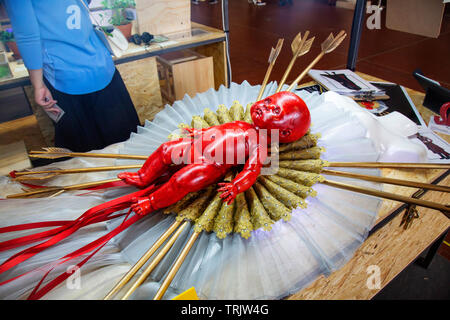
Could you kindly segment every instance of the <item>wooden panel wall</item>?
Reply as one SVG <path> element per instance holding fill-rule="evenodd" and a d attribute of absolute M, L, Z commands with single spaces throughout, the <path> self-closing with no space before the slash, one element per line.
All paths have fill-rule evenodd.
<path fill-rule="evenodd" d="M 193 48 L 191 49 L 205 56 L 209 57 L 209 56 L 213 57 L 214 73 L 214 78 L 215 90 L 219 89 L 220 85 L 226 85 L 227 81 L 226 62 L 226 55 L 225 42 L 224 41 L 220 42 L 214 43 L 211 44 Z"/>
<path fill-rule="evenodd" d="M 130 94 L 132 100 L 137 111 L 139 118 L 142 124 L 146 120 L 152 120 L 157 113 L 162 110 L 163 106 L 157 72 L 156 59 L 155 57 L 151 57 L 142 59 L 122 64 L 116 66 L 120 73 Z"/>
<path fill-rule="evenodd" d="M 135 0 L 136 6 L 137 22 L 139 33 L 148 32 L 155 35 L 186 31 L 191 29 L 191 13 L 190 0 Z"/>

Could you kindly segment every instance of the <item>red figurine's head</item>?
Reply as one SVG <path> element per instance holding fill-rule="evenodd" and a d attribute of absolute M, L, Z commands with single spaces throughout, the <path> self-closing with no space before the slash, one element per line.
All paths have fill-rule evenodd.
<path fill-rule="evenodd" d="M 275 94 L 253 104 L 250 110 L 252 119 L 254 123 L 258 128 L 271 129 L 279 129 L 279 142 L 286 143 L 295 141 L 303 137 L 310 127 L 311 120 L 309 111 L 304 101 L 299 97 L 293 93 L 285 91 Z"/>

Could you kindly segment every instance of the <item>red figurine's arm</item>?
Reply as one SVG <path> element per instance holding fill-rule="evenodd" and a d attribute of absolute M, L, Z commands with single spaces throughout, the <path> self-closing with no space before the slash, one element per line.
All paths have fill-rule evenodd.
<path fill-rule="evenodd" d="M 187 128 L 181 128 L 186 132 L 184 133 L 190 134 L 188 135 L 192 137 L 202 135 L 205 131 L 211 128 L 212 127 L 202 128 L 191 128 L 185 127 Z"/>
<path fill-rule="evenodd" d="M 219 192 L 223 192 L 220 197 L 229 204 L 236 198 L 237 194 L 245 191 L 251 187 L 255 182 L 260 173 L 261 169 L 265 160 L 267 156 L 267 149 L 261 145 L 257 145 L 254 150 L 250 154 L 249 158 L 244 166 L 243 170 L 234 178 L 232 182 L 228 183 L 219 183 L 220 188 L 218 190 Z"/>

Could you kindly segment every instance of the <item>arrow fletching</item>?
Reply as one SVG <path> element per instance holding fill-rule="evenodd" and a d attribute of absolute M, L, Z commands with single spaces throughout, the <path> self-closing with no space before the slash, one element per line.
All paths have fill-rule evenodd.
<path fill-rule="evenodd" d="M 304 55 L 309 52 L 315 39 L 315 37 L 312 38 L 307 40 L 297 55 L 297 57 L 303 56 Z"/>
<path fill-rule="evenodd" d="M 299 57 L 309 52 L 310 49 L 315 38 L 315 37 L 311 38 L 306 41 L 309 35 L 309 31 L 306 31 L 304 36 L 302 39 L 301 34 L 301 32 L 297 34 L 293 41 L 292 40 L 291 46 L 292 52 L 294 57 Z"/>
<path fill-rule="evenodd" d="M 72 151 L 71 150 L 66 148 L 50 147 L 46 147 L 42 149 L 46 150 L 45 151 L 53 153 L 72 153 Z"/>
<path fill-rule="evenodd" d="M 342 30 L 335 38 L 331 32 L 329 36 L 328 37 L 321 45 L 322 52 L 325 54 L 329 53 L 335 50 L 342 42 L 345 38 L 346 34 L 344 30 Z"/>
<path fill-rule="evenodd" d="M 331 52 L 337 48 L 342 42 L 346 36 L 345 30 L 341 30 L 335 38 L 332 33 L 328 37 L 321 45 L 321 53 L 310 63 L 294 81 L 288 88 L 287 91 L 292 90 L 314 66 L 314 65 L 318 63 L 321 58 L 326 54 Z"/>
<path fill-rule="evenodd" d="M 269 66 L 267 70 L 262 84 L 258 95 L 256 101 L 260 100 L 264 92 L 266 86 L 273 67 L 278 56 L 281 51 L 282 46 L 284 41 L 284 39 L 279 39 L 275 49 L 271 47 L 271 52 L 268 60 L 269 64 Z"/>
<path fill-rule="evenodd" d="M 299 32 L 293 40 L 291 44 L 291 49 L 294 56 L 296 54 L 303 39 L 302 40 L 301 32 Z"/>
<path fill-rule="evenodd" d="M 51 147 L 46 147 L 42 149 L 45 151 L 30 151 L 29 156 L 33 158 L 54 159 L 56 159 L 69 156 L 67 154 L 73 152 L 70 150 L 65 148 Z"/>
<path fill-rule="evenodd" d="M 271 47 L 271 52 L 268 61 L 269 64 L 274 64 L 278 56 L 281 51 L 283 45 L 284 39 L 279 39 L 277 44 L 276 48 Z"/>
<path fill-rule="evenodd" d="M 280 92 L 283 86 L 286 81 L 289 74 L 292 69 L 297 58 L 309 52 L 315 37 L 308 40 L 307 39 L 309 35 L 309 31 L 306 31 L 303 38 L 300 31 L 294 39 L 291 44 L 291 48 L 293 56 L 288 66 L 285 71 L 277 89 L 276 92 Z"/>

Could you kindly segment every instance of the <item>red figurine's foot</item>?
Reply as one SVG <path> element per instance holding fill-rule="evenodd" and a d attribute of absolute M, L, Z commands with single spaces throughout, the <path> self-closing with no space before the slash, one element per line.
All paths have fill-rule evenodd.
<path fill-rule="evenodd" d="M 132 211 L 133 211 L 139 215 L 145 215 L 152 212 L 154 210 L 148 197 L 140 197 L 136 198 L 133 198 L 132 201 L 135 202 L 131 207 Z"/>
<path fill-rule="evenodd" d="M 137 172 L 123 172 L 118 174 L 118 178 L 122 179 L 124 182 L 130 185 L 133 185 L 142 188 L 147 186 L 147 185 L 142 179 L 139 173 Z"/>

